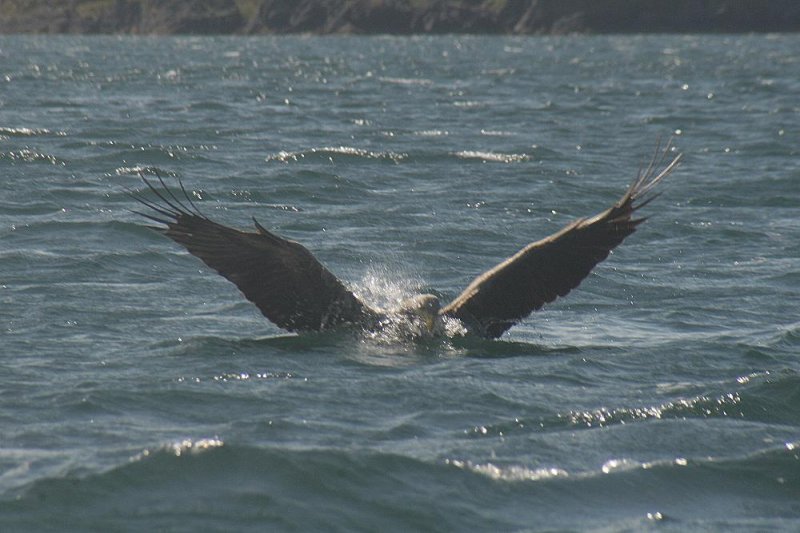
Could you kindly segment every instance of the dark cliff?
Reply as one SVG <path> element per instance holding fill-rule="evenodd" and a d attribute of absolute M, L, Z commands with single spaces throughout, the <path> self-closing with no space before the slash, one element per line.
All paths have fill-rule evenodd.
<path fill-rule="evenodd" d="M 0 0 L 0 33 L 107 33 L 162 34 L 355 33 L 364 34 L 458 33 L 530 34 L 585 33 L 711 32 L 775 32 L 800 30 L 800 0 L 427 0 L 67 0 L 56 3 L 42 0 Z"/>

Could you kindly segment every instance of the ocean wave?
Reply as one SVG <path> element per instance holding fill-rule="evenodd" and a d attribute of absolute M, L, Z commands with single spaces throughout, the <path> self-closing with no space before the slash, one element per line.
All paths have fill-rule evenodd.
<path fill-rule="evenodd" d="M 564 429 L 569 430 L 603 428 L 620 425 L 657 420 L 697 418 L 711 419 L 718 418 L 792 425 L 800 425 L 800 376 L 791 370 L 778 374 L 767 372 L 750 374 L 738 377 L 735 386 L 731 385 L 729 391 L 713 395 L 706 394 L 685 398 L 678 398 L 654 405 L 644 406 L 571 410 L 536 419 L 515 419 L 499 423 L 474 426 L 467 434 L 475 438 L 504 436 L 522 431 L 527 432 L 543 432 Z"/>
<path fill-rule="evenodd" d="M 371 160 L 384 160 L 396 163 L 408 157 L 406 153 L 400 153 L 389 151 L 372 151 L 353 147 L 343 146 L 336 147 L 326 147 L 316 148 L 300 151 L 281 151 L 266 158 L 266 162 L 280 162 L 284 163 L 295 162 L 300 160 L 321 161 L 332 161 L 336 158 L 348 158 L 354 160 L 364 159 Z"/>
<path fill-rule="evenodd" d="M 48 163 L 46 164 L 65 166 L 67 161 L 61 159 L 54 155 L 27 148 L 18 150 L 6 152 L 0 152 L 0 160 L 9 160 L 13 162 L 38 163 Z"/>
<path fill-rule="evenodd" d="M 40 529 L 52 524 L 67 523 L 75 530 L 105 528 L 115 525 L 137 523 L 151 530 L 180 524 L 185 528 L 207 530 L 210 524 L 227 524 L 227 529 L 269 528 L 273 530 L 348 530 L 357 525 L 362 528 L 379 530 L 386 526 L 419 530 L 422 524 L 429 524 L 435 530 L 461 530 L 481 519 L 481 512 L 469 502 L 464 513 L 441 514 L 436 510 L 442 489 L 448 486 L 457 487 L 461 473 L 442 464 L 434 464 L 390 454 L 321 450 L 296 450 L 230 445 L 214 437 L 208 439 L 186 440 L 137 453 L 128 462 L 98 473 L 83 476 L 74 471 L 63 476 L 38 480 L 0 501 L 0 524 L 3 528 Z M 463 497 L 470 498 L 469 491 L 461 487 L 454 502 Z"/>
<path fill-rule="evenodd" d="M 429 86 L 433 84 L 433 80 L 424 78 L 408 78 L 386 77 L 379 77 L 378 80 L 385 83 L 392 84 L 410 86 Z"/>
<path fill-rule="evenodd" d="M 785 343 L 790 346 L 794 346 L 800 343 L 800 324 L 794 324 L 784 328 L 779 334 L 778 343 L 781 344 Z"/>
<path fill-rule="evenodd" d="M 724 417 L 731 416 L 742 417 L 742 412 L 738 407 L 742 402 L 741 396 L 737 391 L 715 396 L 699 396 L 687 399 L 680 399 L 653 406 L 626 408 L 604 408 L 583 411 L 577 410 L 562 413 L 557 415 L 558 419 L 565 421 L 568 427 L 603 427 L 611 425 L 651 419 L 680 418 L 689 416 L 706 417 L 720 416 Z"/>
<path fill-rule="evenodd" d="M 516 162 L 527 161 L 531 158 L 526 154 L 510 154 L 484 151 L 477 151 L 467 150 L 455 152 L 455 156 L 462 159 L 477 159 L 488 162 L 512 163 Z"/>
<path fill-rule="evenodd" d="M 511 132 L 500 130 L 493 130 L 481 129 L 480 131 L 481 135 L 487 136 L 500 137 L 505 137 L 513 135 Z"/>
<path fill-rule="evenodd" d="M 114 174 L 118 176 L 140 176 L 144 175 L 166 177 L 177 177 L 178 175 L 176 172 L 155 166 L 137 165 L 132 166 L 125 166 L 119 167 L 114 170 Z"/>
<path fill-rule="evenodd" d="M 124 143 L 112 141 L 102 143 L 91 141 L 75 147 L 91 153 L 82 161 L 109 166 L 114 165 L 120 169 L 134 169 L 139 166 L 162 169 L 159 165 L 164 163 L 173 164 L 177 161 L 188 161 L 207 162 L 212 160 L 206 153 L 217 149 L 212 145 L 181 145 L 177 144 L 165 145 L 146 143 Z M 117 166 L 121 162 L 134 163 L 133 165 Z M 141 164 L 137 162 L 147 162 L 150 164 Z"/>
<path fill-rule="evenodd" d="M 600 523 L 612 524 L 634 520 L 670 520 L 676 523 L 699 515 L 706 523 L 791 517 L 800 491 L 800 443 L 793 443 L 731 459 L 676 459 L 645 463 L 622 459 L 611 459 L 595 471 L 569 472 L 559 468 L 453 459 L 431 461 L 368 450 L 295 449 L 230 444 L 217 437 L 181 440 L 137 453 L 125 462 L 101 472 L 86 474 L 75 471 L 35 481 L 0 498 L 0 525 L 5 529 L 43 529 L 67 523 L 75 529 L 119 528 L 162 529 L 177 526 L 207 530 L 212 525 L 221 529 L 325 530 L 427 530 L 431 531 L 519 529 L 536 524 L 556 523 L 563 527 L 585 528 Z M 581 513 L 574 513 L 576 502 L 580 501 Z"/>
<path fill-rule="evenodd" d="M 553 467 L 547 468 L 531 468 L 519 465 L 499 466 L 492 463 L 474 463 L 470 461 L 453 460 L 447 459 L 446 464 L 478 474 L 485 476 L 493 480 L 502 481 L 518 482 L 523 481 L 538 481 L 560 477 L 565 477 L 569 475 L 565 470 Z"/>
<path fill-rule="evenodd" d="M 432 137 L 449 136 L 449 132 L 446 130 L 433 129 L 427 130 L 416 131 L 412 133 L 417 136 L 428 137 Z"/>
<path fill-rule="evenodd" d="M 533 495 L 544 514 L 539 518 L 545 519 L 546 511 L 540 507 L 550 504 L 567 511 L 566 501 L 579 501 L 584 515 L 608 524 L 621 523 L 638 520 L 642 522 L 669 521 L 683 530 L 699 520 L 715 530 L 724 530 L 723 524 L 742 524 L 742 520 L 751 520 L 756 524 L 779 516 L 779 523 L 788 518 L 796 527 L 800 521 L 795 503 L 800 495 L 800 442 L 788 442 L 780 446 L 758 451 L 744 456 L 721 459 L 710 457 L 692 459 L 682 457 L 646 462 L 623 458 L 607 460 L 599 469 L 580 472 L 568 472 L 556 467 L 531 468 L 519 465 L 475 464 L 468 461 L 447 461 L 449 465 L 505 485 L 507 495 L 518 491 Z M 599 516 L 608 513 L 605 521 Z"/>
<path fill-rule="evenodd" d="M 45 128 L 34 128 L 20 127 L 16 128 L 12 127 L 0 127 L 0 136 L 15 137 L 26 137 L 50 135 L 52 134 L 58 136 L 67 136 L 66 132 L 58 131 L 54 132 Z"/>
<path fill-rule="evenodd" d="M 487 105 L 479 101 L 471 100 L 461 100 L 453 102 L 453 106 L 461 108 L 470 109 L 485 107 Z"/>

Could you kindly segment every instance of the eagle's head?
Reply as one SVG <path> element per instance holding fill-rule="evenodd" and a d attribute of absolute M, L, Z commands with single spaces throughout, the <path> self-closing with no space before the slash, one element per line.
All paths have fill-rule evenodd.
<path fill-rule="evenodd" d="M 439 298 L 432 294 L 421 294 L 406 299 L 402 301 L 398 310 L 400 315 L 407 319 L 420 328 L 420 335 L 425 336 L 436 335 L 441 329 L 443 325 L 440 314 L 441 304 Z"/>

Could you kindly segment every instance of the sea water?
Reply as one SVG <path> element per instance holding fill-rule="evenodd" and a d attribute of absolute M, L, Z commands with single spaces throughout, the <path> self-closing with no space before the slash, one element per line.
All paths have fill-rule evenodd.
<path fill-rule="evenodd" d="M 797 531 L 800 519 L 800 38 L 796 35 L 536 37 L 89 37 L 3 36 L 0 40 L 0 531 L 640 531 Z M 451 300 L 478 275 L 527 244 L 614 203 L 660 142 L 670 139 L 684 160 L 643 213 L 650 218 L 573 292 L 524 320 L 495 342 L 458 337 L 419 341 L 347 331 L 293 335 L 271 324 L 229 283 L 174 243 L 148 228 L 128 190 L 144 190 L 140 175 L 161 175 L 171 187 L 180 179 L 206 216 L 235 228 L 252 228 L 252 216 L 270 230 L 302 243 L 354 291 L 372 303 L 387 304 L 422 291 Z"/>

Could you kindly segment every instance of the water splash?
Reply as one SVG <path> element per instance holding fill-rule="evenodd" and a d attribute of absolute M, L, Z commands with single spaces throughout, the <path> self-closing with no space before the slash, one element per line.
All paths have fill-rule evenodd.
<path fill-rule="evenodd" d="M 424 283 L 419 277 L 386 266 L 372 265 L 353 289 L 356 295 L 371 306 L 384 311 L 398 308 L 404 300 L 421 293 Z"/>
<path fill-rule="evenodd" d="M 416 324 L 408 316 L 398 312 L 404 301 L 422 292 L 423 283 L 420 279 L 405 272 L 392 271 L 387 267 L 373 266 L 365 274 L 354 290 L 357 296 L 369 305 L 386 315 L 381 321 L 380 327 L 363 332 L 365 338 L 379 343 L 392 344 L 400 343 L 422 335 L 423 330 L 420 324 Z"/>
<path fill-rule="evenodd" d="M 371 267 L 353 289 L 356 296 L 372 307 L 385 314 L 378 328 L 365 331 L 364 338 L 382 344 L 400 344 L 424 339 L 439 338 L 449 338 L 466 334 L 466 330 L 458 319 L 443 317 L 442 323 L 437 325 L 432 333 L 420 318 L 400 310 L 408 299 L 426 292 L 424 283 L 419 277 L 402 271 L 393 270 L 385 266 L 376 266 Z"/>

